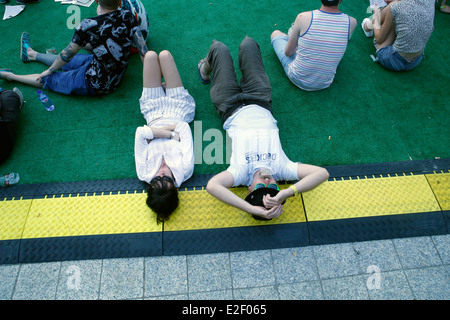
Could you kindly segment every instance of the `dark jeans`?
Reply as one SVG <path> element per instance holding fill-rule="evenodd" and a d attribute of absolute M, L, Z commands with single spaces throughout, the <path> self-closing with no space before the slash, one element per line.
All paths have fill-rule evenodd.
<path fill-rule="evenodd" d="M 265 71 L 259 46 L 255 40 L 246 35 L 239 48 L 239 65 L 242 75 L 241 80 L 239 85 L 237 80 L 233 62 L 230 52 L 227 46 L 221 42 L 214 40 L 210 48 L 207 56 L 207 60 L 212 69 L 211 86 L 210 93 L 212 101 L 215 106 L 217 111 L 223 122 L 237 109 L 242 106 L 250 104 L 256 104 L 272 112 L 272 91 L 270 82 Z"/>
<path fill-rule="evenodd" d="M 19 95 L 9 89 L 0 93 L 0 164 L 7 160 L 12 151 L 16 138 L 16 129 L 18 124 L 20 111 L 20 100 Z"/>

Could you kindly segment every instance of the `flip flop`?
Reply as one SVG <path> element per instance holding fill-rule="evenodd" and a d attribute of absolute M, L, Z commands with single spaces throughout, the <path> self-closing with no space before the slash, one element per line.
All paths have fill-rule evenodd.
<path fill-rule="evenodd" d="M 30 60 L 27 53 L 27 50 L 30 46 L 31 48 L 30 42 L 30 38 L 28 33 L 27 32 L 23 32 L 21 36 L 21 60 L 24 62 L 29 62 Z"/>
<path fill-rule="evenodd" d="M 448 5 L 443 5 L 441 6 L 440 7 L 440 11 L 446 13 L 450 13 L 450 6 Z"/>
<path fill-rule="evenodd" d="M 206 59 L 202 59 L 199 63 L 198 68 L 199 77 L 200 77 L 202 83 L 204 84 L 208 84 L 210 83 L 210 79 L 205 79 L 203 78 L 201 73 L 200 70 L 201 66 L 205 63 Z"/>

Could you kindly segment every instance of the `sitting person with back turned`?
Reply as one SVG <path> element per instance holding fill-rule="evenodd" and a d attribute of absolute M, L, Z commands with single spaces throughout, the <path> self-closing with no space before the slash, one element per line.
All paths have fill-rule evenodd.
<path fill-rule="evenodd" d="M 328 179 L 329 175 L 326 169 L 311 165 L 295 163 L 288 159 L 282 149 L 277 123 L 272 114 L 272 89 L 264 68 L 259 45 L 251 37 L 245 37 L 239 48 L 239 64 L 242 74 L 240 86 L 237 81 L 232 58 L 226 45 L 221 42 L 214 40 L 205 59 L 201 60 L 198 65 L 198 72 L 203 83 L 211 82 L 210 95 L 218 113 L 224 123 L 223 127 L 232 139 L 232 152 L 228 169 L 212 177 L 207 184 L 207 191 L 219 200 L 253 215 L 255 219 L 261 220 L 274 219 L 282 214 L 282 205 L 286 199 L 295 195 L 312 189 Z M 244 200 L 227 188 L 240 185 L 249 186 L 249 195 Z M 291 181 L 301 179 L 289 188 L 280 191 L 276 180 Z"/>
<path fill-rule="evenodd" d="M 327 88 L 333 83 L 337 68 L 346 50 L 348 42 L 356 26 L 356 19 L 345 14 L 339 10 L 339 5 L 342 0 L 321 0 L 322 4 L 321 8 L 317 10 L 299 13 L 289 32 L 290 36 L 278 30 L 274 31 L 271 36 L 272 45 L 283 67 L 286 74 L 290 81 L 300 88 L 307 91 L 314 91 Z"/>
<path fill-rule="evenodd" d="M 98 4 L 97 11 L 98 16 L 92 18 L 84 19 L 77 28 L 69 45 L 58 55 L 39 53 L 32 49 L 28 33 L 24 32 L 21 39 L 21 58 L 23 62 L 38 61 L 50 67 L 40 74 L 17 75 L 8 69 L 0 69 L 0 78 L 12 81 L 16 81 L 36 87 L 47 89 L 64 94 L 91 95 L 100 95 L 110 93 L 118 87 L 128 66 L 132 45 L 135 44 L 142 59 L 148 50 L 136 20 L 132 13 L 127 10 L 120 10 L 121 0 L 95 0 Z M 82 48 L 94 54 L 84 54 L 78 53 Z M 55 72 L 61 69 L 63 72 Z"/>
<path fill-rule="evenodd" d="M 22 93 L 17 87 L 12 90 L 4 90 L 0 87 L 0 165 L 7 161 L 13 150 L 16 142 L 17 134 L 17 129 L 20 118 L 20 114 L 24 101 Z"/>
<path fill-rule="evenodd" d="M 140 100 L 140 109 L 146 121 L 147 125 L 137 128 L 135 136 L 135 160 L 138 179 L 149 183 L 147 204 L 157 216 L 158 223 L 168 219 L 178 205 L 178 194 L 177 187 L 192 176 L 194 168 L 193 140 L 191 130 L 188 124 L 195 118 L 195 101 L 183 86 L 182 82 L 173 57 L 169 51 L 163 51 L 158 55 L 153 51 L 148 51 L 144 57 L 143 78 L 143 91 Z M 165 87 L 161 82 L 161 76 L 165 81 Z"/>
<path fill-rule="evenodd" d="M 371 21 L 368 17 L 362 21 L 362 27 L 365 34 L 368 38 L 374 36 L 374 42 L 377 54 L 377 61 L 385 68 L 392 71 L 405 71 L 413 69 L 419 64 L 423 57 L 425 47 L 434 29 L 434 17 L 435 13 L 434 0 L 398 0 L 390 3 L 380 11 L 377 7 Z"/>

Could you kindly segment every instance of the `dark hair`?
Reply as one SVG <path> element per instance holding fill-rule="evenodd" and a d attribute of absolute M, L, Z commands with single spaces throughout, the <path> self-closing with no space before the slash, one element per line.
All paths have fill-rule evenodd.
<path fill-rule="evenodd" d="M 165 180 L 159 179 L 156 176 L 150 183 L 148 190 L 148 196 L 146 202 L 147 206 L 156 214 L 157 223 L 163 222 L 163 221 L 168 219 L 178 206 L 179 202 L 178 195 L 178 190 L 173 183 Z"/>
<path fill-rule="evenodd" d="M 321 0 L 322 4 L 326 6 L 335 6 L 339 5 L 339 4 L 341 0 Z"/>
<path fill-rule="evenodd" d="M 111 10 L 117 10 L 120 5 L 121 1 L 119 0 L 99 0 L 99 3 L 103 8 Z"/>

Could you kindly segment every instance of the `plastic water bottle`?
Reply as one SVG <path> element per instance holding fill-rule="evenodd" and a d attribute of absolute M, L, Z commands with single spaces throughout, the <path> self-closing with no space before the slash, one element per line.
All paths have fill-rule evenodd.
<path fill-rule="evenodd" d="M 20 179 L 20 177 L 18 173 L 11 173 L 3 176 L 0 176 L 0 186 L 6 186 L 18 183 L 18 182 Z"/>
<path fill-rule="evenodd" d="M 38 89 L 37 92 L 39 98 L 42 103 L 48 112 L 54 110 L 54 106 L 50 99 L 48 97 L 42 90 Z"/>

